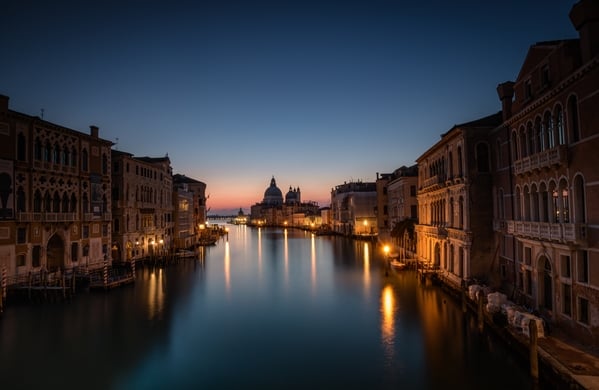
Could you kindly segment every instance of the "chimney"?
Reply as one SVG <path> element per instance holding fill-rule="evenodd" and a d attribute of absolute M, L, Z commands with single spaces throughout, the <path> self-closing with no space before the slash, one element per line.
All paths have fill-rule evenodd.
<path fill-rule="evenodd" d="M 498 95 L 500 100 L 502 104 L 502 114 L 503 121 L 508 120 L 512 115 L 512 104 L 514 93 L 514 82 L 508 81 L 498 85 L 497 90 Z"/>
<path fill-rule="evenodd" d="M 596 0 L 581 0 L 572 7 L 569 16 L 572 23 L 579 33 L 582 58 L 583 63 L 587 62 L 599 53 L 599 2 Z"/>
<path fill-rule="evenodd" d="M 91 125 L 90 128 L 90 133 L 92 137 L 97 138 L 99 137 L 99 128 L 97 126 Z"/>
<path fill-rule="evenodd" d="M 9 97 L 4 95 L 0 95 L 0 112 L 6 113 L 8 110 Z"/>

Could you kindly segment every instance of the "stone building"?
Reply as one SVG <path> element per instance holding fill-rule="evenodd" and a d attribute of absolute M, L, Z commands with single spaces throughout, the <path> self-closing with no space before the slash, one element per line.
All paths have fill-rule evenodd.
<path fill-rule="evenodd" d="M 333 232 L 349 236 L 376 236 L 378 232 L 376 211 L 377 205 L 377 191 L 376 182 L 351 182 L 336 186 L 331 192 L 331 227 Z"/>
<path fill-rule="evenodd" d="M 174 249 L 192 249 L 197 242 L 197 238 L 196 229 L 194 223 L 194 215 L 193 208 L 194 194 L 189 189 L 186 183 L 175 181 L 173 189 L 173 220 L 174 224 L 173 239 L 173 245 Z"/>
<path fill-rule="evenodd" d="M 113 164 L 112 175 L 113 221 L 113 239 L 112 252 L 114 260 L 127 261 L 164 254 L 173 249 L 174 242 L 173 231 L 173 200 L 172 170 L 168 156 L 155 158 L 151 157 L 135 157 L 130 153 L 113 150 L 112 155 Z"/>
<path fill-rule="evenodd" d="M 453 126 L 449 131 L 442 135 L 440 140 L 417 159 L 418 167 L 418 224 L 416 225 L 417 245 L 416 251 L 418 260 L 438 269 L 448 283 L 459 288 L 465 281 L 475 278 L 486 279 L 489 275 L 494 252 L 492 226 L 492 173 L 490 167 L 489 133 L 501 124 L 501 112 L 466 123 Z"/>
<path fill-rule="evenodd" d="M 503 125 L 492 133 L 491 144 L 494 148 L 494 219 L 495 245 L 498 249 L 502 286 L 514 300 L 537 310 L 548 320 L 557 323 L 572 334 L 594 343 L 599 341 L 599 205 L 599 119 L 597 112 L 599 105 L 599 2 L 583 0 L 573 6 L 569 16 L 579 35 L 579 39 L 540 42 L 531 46 L 515 81 L 500 84 L 497 90 L 502 103 Z"/>
<path fill-rule="evenodd" d="M 4 268 L 11 281 L 15 276 L 46 270 L 50 272 L 62 269 L 102 266 L 105 260 L 110 260 L 111 228 L 110 175 L 112 142 L 100 138 L 98 126 L 90 126 L 90 133 L 86 134 L 28 115 L 10 110 L 8 96 L 0 96 L 0 225 L 0 268 Z"/>
<path fill-rule="evenodd" d="M 175 174 L 173 177 L 173 183 L 176 187 L 181 184 L 185 185 L 187 191 L 191 192 L 193 199 L 189 209 L 192 211 L 193 220 L 192 224 L 194 230 L 190 230 L 190 234 L 194 234 L 197 238 L 200 233 L 200 227 L 205 226 L 207 221 L 207 209 L 206 204 L 207 200 L 206 191 L 207 185 L 203 182 L 186 176 L 182 174 Z"/>

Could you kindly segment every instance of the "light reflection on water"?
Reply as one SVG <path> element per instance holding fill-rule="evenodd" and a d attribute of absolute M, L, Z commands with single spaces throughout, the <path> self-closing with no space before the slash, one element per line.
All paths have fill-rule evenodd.
<path fill-rule="evenodd" d="M 436 289 L 420 286 L 412 272 L 386 274 L 387 268 L 379 247 L 373 244 L 336 237 L 322 237 L 292 229 L 249 228 L 245 226 L 229 226 L 229 240 L 220 240 L 215 247 L 200 248 L 199 259 L 163 269 L 139 268 L 135 285 L 99 294 L 79 294 L 72 303 L 11 307 L 0 320 L 0 383 L 2 387 L 52 387 L 86 383 L 86 388 L 110 389 L 215 388 L 373 388 L 427 389 L 459 387 L 463 389 L 529 388 L 526 367 L 522 368 L 498 345 L 486 339 L 482 343 L 475 326 L 462 315 L 460 307 Z M 22 374 L 35 368 L 36 376 Z"/>

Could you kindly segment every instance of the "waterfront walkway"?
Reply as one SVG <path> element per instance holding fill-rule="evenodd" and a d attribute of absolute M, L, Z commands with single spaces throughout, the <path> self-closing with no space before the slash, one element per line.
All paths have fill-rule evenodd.
<path fill-rule="evenodd" d="M 553 330 L 550 336 L 543 337 L 538 339 L 538 349 L 539 359 L 549 366 L 562 377 L 570 378 L 572 384 L 584 389 L 594 389 L 599 390 L 599 348 L 591 346 L 582 345 L 568 337 L 564 335 L 558 330 Z M 528 343 L 527 339 L 522 336 L 522 341 Z"/>

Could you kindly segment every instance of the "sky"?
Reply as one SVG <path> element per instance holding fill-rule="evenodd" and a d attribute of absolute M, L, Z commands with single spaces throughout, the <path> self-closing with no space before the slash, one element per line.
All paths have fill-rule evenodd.
<path fill-rule="evenodd" d="M 9 109 L 30 115 L 43 116 L 44 120 L 88 134 L 90 124 L 100 127 L 100 137 L 115 142 L 114 148 L 138 156 L 169 157 L 173 171 L 206 183 L 210 214 L 228 213 L 260 203 L 273 175 L 284 196 L 290 187 L 300 188 L 302 200 L 329 206 L 331 189 L 348 181 L 376 181 L 376 173 L 389 173 L 404 165 L 409 166 L 455 124 L 471 121 L 501 110 L 495 87 L 504 81 L 515 80 L 530 46 L 535 42 L 579 37 L 568 16 L 575 0 L 484 1 L 474 0 L 255 1 L 249 0 L 169 1 L 21 1 L 2 2 L 0 17 L 0 94 L 10 96 Z"/>

